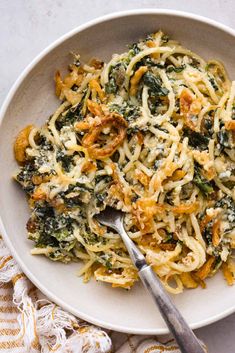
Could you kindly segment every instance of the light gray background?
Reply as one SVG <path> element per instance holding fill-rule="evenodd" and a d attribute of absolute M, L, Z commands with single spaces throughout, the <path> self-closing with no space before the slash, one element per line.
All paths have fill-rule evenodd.
<path fill-rule="evenodd" d="M 209 17 L 235 28 L 235 0 L 229 0 L 142 0 L 140 1 L 134 0 L 59 0 L 55 1 L 51 0 L 0 0 L 0 104 L 2 103 L 8 91 L 15 80 L 20 73 L 31 60 L 43 49 L 49 44 L 63 34 L 77 26 L 93 18 L 116 11 L 137 8 L 160 8 L 175 9 L 195 13 Z M 235 313 L 227 318 L 207 327 L 197 330 L 196 334 L 208 345 L 209 353 L 235 353 Z"/>

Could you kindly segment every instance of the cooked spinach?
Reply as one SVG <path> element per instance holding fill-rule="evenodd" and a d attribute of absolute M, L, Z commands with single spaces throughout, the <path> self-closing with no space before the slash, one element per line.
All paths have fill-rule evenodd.
<path fill-rule="evenodd" d="M 69 109 L 65 115 L 61 114 L 58 118 L 55 123 L 56 127 L 59 131 L 65 126 L 70 126 L 74 124 L 75 122 L 83 119 L 82 110 L 82 103 L 81 103 L 76 106 Z"/>
<path fill-rule="evenodd" d="M 204 229 L 202 233 L 202 235 L 205 240 L 207 244 L 211 244 L 212 242 L 212 233 L 213 221 L 211 221 L 207 223 L 205 228 Z"/>
<path fill-rule="evenodd" d="M 211 136 L 211 135 L 213 131 L 212 132 L 213 124 L 212 119 L 208 117 L 209 118 L 205 118 L 203 122 L 205 124 L 203 124 L 205 129 L 207 133 Z"/>
<path fill-rule="evenodd" d="M 59 242 L 55 237 L 51 237 L 49 234 L 41 232 L 37 240 L 36 241 L 36 247 L 43 248 L 47 246 L 55 247 L 59 247 Z M 32 240 L 34 240 L 33 238 Z"/>
<path fill-rule="evenodd" d="M 110 111 L 114 111 L 120 114 L 130 123 L 134 122 L 140 115 L 140 110 L 139 106 L 135 105 L 132 104 L 128 102 L 124 102 L 122 105 L 112 104 L 110 107 Z"/>
<path fill-rule="evenodd" d="M 157 64 L 154 64 L 153 59 L 149 56 L 144 56 L 142 59 L 135 64 L 135 69 L 136 71 L 139 67 L 144 66 L 148 66 L 150 67 L 157 66 Z"/>
<path fill-rule="evenodd" d="M 174 72 L 179 73 L 183 71 L 185 69 L 186 65 L 183 65 L 176 67 L 172 65 L 169 65 L 166 70 L 167 74 L 168 73 Z"/>
<path fill-rule="evenodd" d="M 139 127 L 137 126 L 133 127 L 128 127 L 127 131 L 127 135 L 130 136 L 137 133 L 139 131 L 140 131 Z"/>
<path fill-rule="evenodd" d="M 87 204 L 90 200 L 93 193 L 93 190 L 83 184 L 77 183 L 76 184 L 70 185 L 66 191 L 62 192 L 59 193 L 59 197 L 64 200 L 63 201 L 67 207 L 71 208 L 75 207 L 79 207 L 81 212 L 84 210 L 84 204 Z M 71 197 L 70 193 L 75 193 L 75 195 Z"/>
<path fill-rule="evenodd" d="M 62 168 L 63 168 L 65 172 L 69 172 L 71 168 L 73 165 L 73 156 L 70 156 L 66 154 L 60 149 L 60 151 L 59 149 L 56 155 L 56 158 L 57 162 L 61 162 Z"/>
<path fill-rule="evenodd" d="M 78 196 L 68 198 L 64 198 L 64 202 L 67 207 L 70 208 L 78 207 L 84 205 L 81 199 L 81 196 L 80 195 Z"/>
<path fill-rule="evenodd" d="M 231 132 L 229 131 L 224 130 L 220 130 L 217 134 L 217 138 L 218 142 L 222 148 L 226 148 L 230 149 L 234 148 L 233 137 Z"/>
<path fill-rule="evenodd" d="M 36 241 L 36 246 L 49 245 L 57 246 L 58 242 L 65 241 L 71 241 L 73 237 L 73 224 L 74 220 L 67 214 L 56 214 L 53 208 L 46 202 L 37 202 L 32 215 L 32 222 L 34 222 L 36 228 L 39 235 Z"/>
<path fill-rule="evenodd" d="M 40 148 L 46 151 L 49 150 L 47 151 L 51 151 L 53 150 L 53 146 L 51 142 L 48 140 L 47 140 L 45 136 L 39 133 L 40 134 L 37 134 L 35 138 L 35 142 L 40 146 Z"/>
<path fill-rule="evenodd" d="M 106 238 L 105 238 L 94 233 L 91 233 L 89 229 L 86 229 L 86 231 L 83 235 L 82 233 L 84 241 L 88 244 L 95 244 L 99 243 L 102 244 L 106 244 L 107 241 Z"/>
<path fill-rule="evenodd" d="M 35 167 L 34 160 L 30 161 L 27 161 L 27 162 L 24 166 L 20 168 L 20 172 L 17 174 L 16 179 L 22 186 L 23 190 L 28 193 L 32 193 L 34 190 L 35 186 L 32 181 L 32 177 L 37 174 L 36 168 Z"/>
<path fill-rule="evenodd" d="M 148 106 L 150 110 L 151 114 L 156 114 L 158 108 L 162 106 L 163 105 L 163 101 L 162 103 L 161 97 L 157 96 L 154 96 L 150 91 L 150 94 L 148 100 Z"/>
<path fill-rule="evenodd" d="M 148 71 L 143 76 L 143 83 L 147 86 L 149 87 L 150 91 L 151 94 L 155 96 L 167 96 L 169 92 L 169 90 L 163 86 L 161 79 L 158 77 L 157 77 L 152 73 Z"/>
<path fill-rule="evenodd" d="M 166 132 L 164 133 L 168 133 L 170 132 L 166 129 L 161 127 L 160 125 L 156 124 L 155 123 L 154 127 L 161 131 Z"/>
<path fill-rule="evenodd" d="M 71 251 L 74 246 L 75 242 L 70 243 L 66 242 L 66 248 L 62 248 L 61 245 L 63 243 L 60 243 L 60 248 L 53 252 L 47 255 L 52 261 L 60 261 L 64 263 L 68 263 L 71 261 L 78 261 L 77 257 L 74 255 L 73 251 Z"/>
<path fill-rule="evenodd" d="M 108 94 L 115 94 L 117 92 L 118 88 L 118 87 L 115 81 L 114 77 L 111 77 L 109 80 L 109 82 L 105 84 L 105 92 Z"/>
<path fill-rule="evenodd" d="M 214 192 L 214 189 L 213 182 L 207 180 L 202 174 L 199 166 L 195 165 L 194 175 L 193 182 L 200 190 L 205 197 L 207 197 Z"/>
<path fill-rule="evenodd" d="M 111 254 L 99 253 L 97 253 L 97 261 L 102 264 L 109 270 L 113 269 L 111 268 L 113 267 L 111 262 L 112 258 Z"/>
<path fill-rule="evenodd" d="M 183 136 L 189 138 L 189 145 L 196 149 L 202 150 L 206 150 L 208 147 L 209 141 L 210 139 L 206 136 L 198 132 L 192 130 L 188 128 L 185 128 L 183 132 Z"/>
<path fill-rule="evenodd" d="M 133 43 L 133 44 L 128 46 L 129 48 L 129 55 L 130 55 L 134 56 L 140 52 L 140 47 L 139 49 L 138 43 Z"/>
<path fill-rule="evenodd" d="M 211 84 L 215 91 L 219 90 L 218 89 L 217 83 L 216 82 L 214 78 L 213 77 L 209 77 L 209 80 Z"/>
<path fill-rule="evenodd" d="M 220 200 L 216 202 L 215 207 L 220 207 L 224 209 L 222 210 L 226 210 L 227 218 L 230 223 L 235 223 L 235 201 L 229 196 L 225 196 Z"/>
<path fill-rule="evenodd" d="M 29 181 L 31 181 L 31 179 L 35 172 L 35 167 L 34 163 L 30 162 L 27 162 L 24 166 L 20 168 L 20 172 L 17 174 L 16 179 L 21 183 L 25 183 Z"/>
<path fill-rule="evenodd" d="M 229 148 L 229 136 L 227 131 L 226 130 L 222 130 L 217 133 L 217 138 L 220 145 L 226 148 Z"/>
<path fill-rule="evenodd" d="M 104 175 L 106 176 L 100 175 L 99 175 L 95 177 L 95 182 L 96 184 L 100 182 L 101 180 L 108 184 L 108 183 L 112 182 L 113 179 L 112 178 L 110 175 Z"/>
<path fill-rule="evenodd" d="M 36 216 L 37 217 L 41 219 L 43 218 L 52 217 L 54 216 L 54 211 L 53 207 L 48 204 L 50 203 L 44 202 L 36 202 L 34 209 L 34 213 Z"/>
<path fill-rule="evenodd" d="M 193 58 L 192 57 L 191 62 L 189 65 L 193 67 L 198 69 L 198 67 L 200 64 L 200 63 L 197 59 Z"/>
<path fill-rule="evenodd" d="M 90 201 L 93 190 L 90 189 L 85 186 L 78 183 L 74 185 L 70 185 L 66 191 L 61 191 L 58 195 L 63 201 L 65 205 L 69 208 L 78 207 L 81 214 L 81 216 L 84 210 L 84 204 L 86 204 Z M 72 194 L 72 195 L 69 194 L 73 193 Z"/>
<path fill-rule="evenodd" d="M 106 193 L 108 192 L 104 192 L 104 193 L 95 194 L 95 196 L 99 202 L 103 203 L 108 194 Z"/>
<path fill-rule="evenodd" d="M 222 209 L 225 205 L 226 207 L 227 208 L 234 208 L 234 213 L 235 211 L 235 203 L 231 197 L 230 196 L 226 196 L 222 198 L 216 202 L 215 207 L 222 207 Z"/>
<path fill-rule="evenodd" d="M 164 64 L 156 63 L 152 62 L 152 66 L 155 67 L 162 69 L 166 68 L 165 67 L 165 65 Z"/>

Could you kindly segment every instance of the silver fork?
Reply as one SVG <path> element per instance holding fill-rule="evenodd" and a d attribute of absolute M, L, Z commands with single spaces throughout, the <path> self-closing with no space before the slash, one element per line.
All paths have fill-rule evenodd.
<path fill-rule="evenodd" d="M 159 279 L 151 268 L 146 262 L 145 258 L 138 248 L 128 236 L 124 228 L 123 221 L 124 213 L 108 206 L 106 209 L 96 216 L 97 220 L 102 224 L 114 229 L 121 237 L 129 253 L 131 259 L 138 271 L 139 276 L 145 287 L 152 296 L 161 313 L 162 316 L 175 339 L 182 353 L 205 353 L 205 351 L 192 331 L 172 301 L 170 297 L 166 292 Z"/>

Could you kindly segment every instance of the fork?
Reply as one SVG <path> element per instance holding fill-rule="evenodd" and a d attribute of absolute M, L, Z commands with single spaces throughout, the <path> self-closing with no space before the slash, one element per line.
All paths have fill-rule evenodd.
<path fill-rule="evenodd" d="M 100 223 L 113 229 L 120 235 L 129 253 L 131 259 L 138 271 L 139 276 L 145 287 L 153 298 L 155 303 L 158 307 L 160 312 L 168 327 L 175 339 L 182 353 L 205 353 L 205 351 L 181 314 L 173 303 L 170 297 L 166 292 L 161 282 L 151 267 L 146 261 L 144 256 L 139 249 L 129 237 L 126 232 L 123 224 L 124 214 L 123 212 L 107 206 L 106 209 L 97 215 L 96 218 Z"/>

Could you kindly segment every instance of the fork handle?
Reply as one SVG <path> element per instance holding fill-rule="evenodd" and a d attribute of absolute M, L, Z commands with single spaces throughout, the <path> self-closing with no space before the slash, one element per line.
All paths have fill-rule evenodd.
<path fill-rule="evenodd" d="M 158 307 L 168 327 L 175 339 L 182 353 L 205 353 L 205 351 L 202 347 L 195 335 L 186 322 L 183 317 L 173 303 L 170 297 L 166 292 L 161 283 L 159 279 L 150 266 L 144 266 L 139 272 L 139 276 L 147 290 L 149 291 Z"/>

